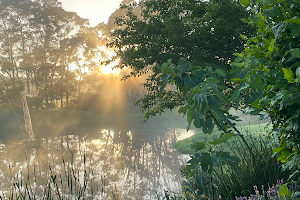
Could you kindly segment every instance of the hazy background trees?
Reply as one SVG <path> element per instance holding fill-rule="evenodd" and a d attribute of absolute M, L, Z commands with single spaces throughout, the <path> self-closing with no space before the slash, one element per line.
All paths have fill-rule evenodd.
<path fill-rule="evenodd" d="M 0 81 L 1 107 L 7 105 L 9 100 L 17 104 L 21 101 L 19 92 L 24 90 L 30 93 L 34 90 L 36 95 L 35 100 L 29 100 L 30 107 L 39 108 L 54 108 L 75 107 L 75 103 L 79 103 L 78 98 L 91 87 L 95 90 L 94 86 L 95 82 L 104 82 L 99 69 L 101 59 L 108 57 L 105 47 L 106 42 L 109 32 L 107 25 L 102 23 L 95 27 L 89 27 L 89 20 L 83 19 L 73 12 L 68 12 L 63 9 L 60 2 L 56 0 L 43 0 L 39 1 L 21 0 L 4 0 L 0 2 L 0 52 L 1 56 L 0 61 Z M 97 76 L 91 83 L 91 72 L 96 70 L 98 70 Z"/>

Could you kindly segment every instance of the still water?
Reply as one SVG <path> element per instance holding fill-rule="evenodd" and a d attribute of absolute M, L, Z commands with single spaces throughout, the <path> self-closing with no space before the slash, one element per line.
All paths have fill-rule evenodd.
<path fill-rule="evenodd" d="M 84 136 L 71 135 L 49 138 L 42 138 L 34 140 L 25 140 L 21 142 L 0 143 L 0 191 L 3 193 L 10 191 L 11 185 L 15 182 L 22 180 L 27 180 L 34 191 L 42 191 L 44 186 L 51 180 L 56 179 L 58 186 L 65 184 L 65 192 L 69 181 L 67 174 L 74 177 L 72 184 L 84 185 L 88 181 L 87 190 L 95 190 L 95 195 L 94 199 L 112 199 L 114 195 L 121 199 L 157 199 L 163 196 L 164 190 L 180 193 L 181 185 L 180 166 L 186 163 L 187 156 L 182 155 L 174 149 L 173 144 L 179 139 L 190 136 L 193 132 L 188 133 L 182 129 L 166 129 L 165 134 L 146 134 L 134 131 L 125 131 L 115 132 L 114 130 L 98 129 L 100 130 Z"/>

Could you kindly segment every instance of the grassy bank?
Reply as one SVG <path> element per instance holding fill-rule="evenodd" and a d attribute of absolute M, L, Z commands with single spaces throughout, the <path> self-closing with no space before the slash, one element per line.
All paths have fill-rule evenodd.
<path fill-rule="evenodd" d="M 242 121 L 240 121 L 236 122 L 237 126 L 237 129 L 243 134 L 246 140 L 250 137 L 255 136 L 253 137 L 257 137 L 261 134 L 265 134 L 267 130 L 266 126 L 268 122 L 266 120 L 262 121 L 256 116 L 256 117 L 248 115 L 244 115 L 241 113 L 236 111 L 232 114 L 238 115 Z M 206 142 L 211 141 L 217 138 L 218 138 L 221 133 L 220 131 L 215 128 L 211 135 L 205 134 L 201 131 L 199 131 L 194 135 L 190 137 L 183 140 L 178 141 L 174 146 L 180 153 L 187 154 L 193 154 L 195 153 L 193 149 L 191 149 L 190 145 L 194 142 Z M 227 148 L 225 145 L 223 148 Z"/>

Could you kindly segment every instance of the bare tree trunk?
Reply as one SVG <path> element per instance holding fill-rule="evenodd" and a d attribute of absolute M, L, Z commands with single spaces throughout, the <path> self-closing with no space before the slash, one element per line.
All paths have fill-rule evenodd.
<path fill-rule="evenodd" d="M 25 125 L 25 130 L 30 138 L 30 139 L 34 139 L 34 137 L 31 121 L 30 115 L 28 107 L 25 92 L 24 94 L 25 90 L 24 92 L 20 92 L 21 94 L 23 106 L 24 119 Z"/>

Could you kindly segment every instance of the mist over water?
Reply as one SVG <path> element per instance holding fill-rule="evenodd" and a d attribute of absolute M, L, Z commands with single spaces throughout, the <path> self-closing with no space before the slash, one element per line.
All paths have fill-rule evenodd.
<path fill-rule="evenodd" d="M 0 179 L 2 191 L 8 191 L 11 186 L 11 176 L 21 176 L 25 177 L 29 174 L 31 184 L 36 181 L 36 188 L 41 188 L 47 184 L 47 178 L 50 172 L 48 167 L 51 166 L 52 173 L 58 176 L 64 174 L 64 166 L 61 159 L 64 159 L 64 163 L 73 162 L 75 168 L 78 169 L 78 175 L 82 175 L 85 164 L 93 169 L 94 182 L 103 183 L 104 191 L 103 196 L 111 200 L 111 192 L 117 194 L 120 199 L 155 199 L 159 196 L 163 195 L 164 190 L 171 191 L 180 192 L 180 184 L 181 180 L 179 167 L 186 161 L 185 157 L 181 155 L 174 149 L 173 145 L 176 141 L 178 136 L 183 135 L 186 131 L 179 129 L 168 129 L 165 134 L 146 134 L 142 132 L 123 131 L 117 132 L 113 130 L 102 129 L 95 133 L 82 136 L 72 135 L 48 138 L 43 138 L 36 140 L 27 140 L 20 142 L 15 142 L 1 143 L 0 150 L 0 166 L 1 172 Z"/>
<path fill-rule="evenodd" d="M 23 182 L 22 188 L 26 187 L 26 180 L 38 195 L 42 194 L 46 185 L 53 180 L 70 184 L 70 175 L 73 181 L 71 184 L 83 185 L 86 177 L 85 172 L 89 173 L 90 183 L 87 189 L 94 188 L 100 192 L 96 199 L 112 199 L 114 194 L 120 199 L 156 199 L 163 196 L 165 191 L 181 193 L 181 180 L 180 167 L 186 163 L 187 157 L 177 152 L 173 146 L 176 141 L 188 137 L 192 132 L 187 134 L 185 130 L 187 119 L 179 118 L 176 111 L 163 113 L 162 116 L 157 116 L 149 119 L 146 123 L 142 123 L 143 115 L 133 102 L 143 97 L 145 91 L 141 84 L 147 79 L 143 76 L 120 81 L 122 74 L 90 74 L 86 79 L 87 85 L 83 84 L 78 92 L 79 95 L 69 96 L 69 104 L 55 99 L 49 99 L 49 105 L 55 105 L 55 107 L 45 107 L 44 103 L 36 96 L 27 96 L 27 100 L 34 137 L 34 140 L 30 140 L 24 128 L 24 111 L 20 97 L 16 92 L 15 98 L 10 98 L 8 106 L 0 110 L 0 193 L 8 194 L 14 184 Z"/>

